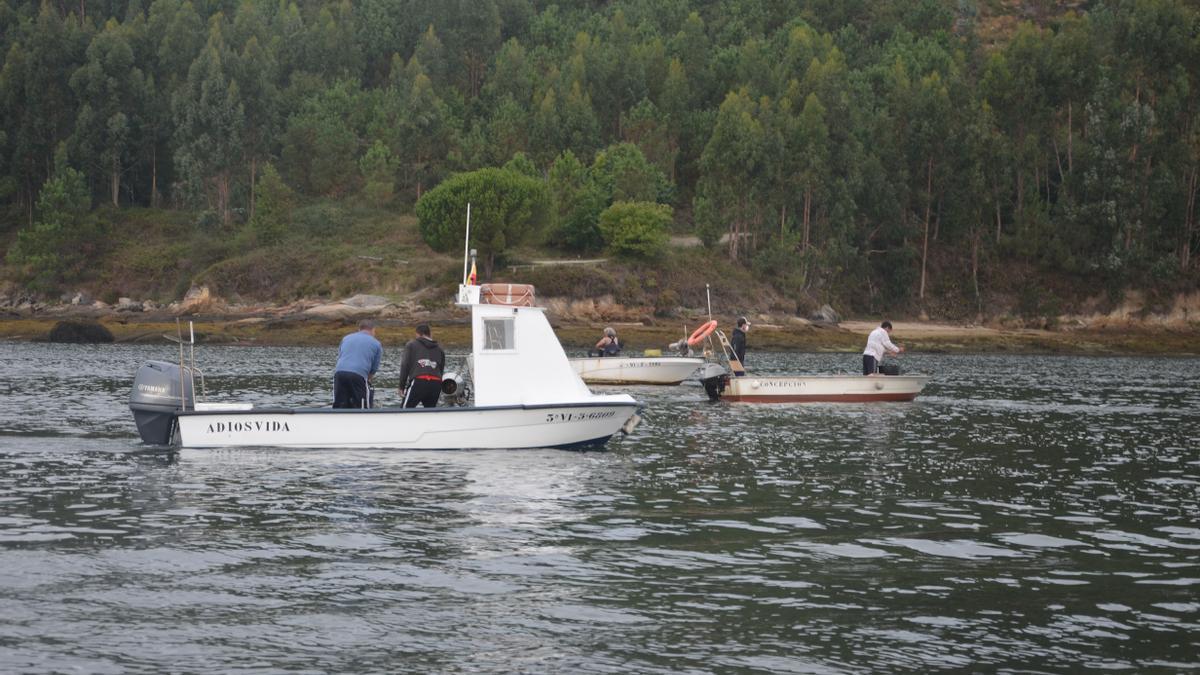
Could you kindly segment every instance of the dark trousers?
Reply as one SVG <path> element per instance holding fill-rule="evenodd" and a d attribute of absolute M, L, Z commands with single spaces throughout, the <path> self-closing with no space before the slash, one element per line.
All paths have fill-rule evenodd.
<path fill-rule="evenodd" d="M 875 357 L 871 355 L 867 355 L 863 354 L 863 375 L 870 375 L 878 373 L 878 365 Z"/>
<path fill-rule="evenodd" d="M 334 375 L 334 408 L 371 408 L 371 392 L 366 378 L 359 374 L 346 371 L 337 371 Z"/>
<path fill-rule="evenodd" d="M 436 407 L 441 393 L 441 385 L 440 381 L 418 379 L 414 379 L 409 388 L 405 404 L 405 408 L 416 408 L 419 404 L 426 408 L 432 408 Z"/>

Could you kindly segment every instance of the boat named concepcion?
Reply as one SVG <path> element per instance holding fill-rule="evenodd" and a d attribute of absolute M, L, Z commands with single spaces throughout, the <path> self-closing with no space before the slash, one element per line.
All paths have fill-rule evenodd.
<path fill-rule="evenodd" d="M 711 400 L 752 403 L 872 402 L 913 401 L 931 379 L 925 375 L 830 375 L 758 376 L 749 374 L 737 359 L 729 342 L 721 331 L 715 331 L 729 369 L 708 366 L 700 375 L 700 380 Z"/>
<path fill-rule="evenodd" d="M 769 376 L 761 377 L 747 375 L 739 377 L 729 377 L 718 395 L 721 400 L 736 402 L 765 403 L 846 402 L 870 402 L 913 401 L 928 382 L 929 377 L 922 375 L 881 375 L 873 376 L 851 375 Z"/>
<path fill-rule="evenodd" d="M 193 366 L 156 361 L 145 362 L 135 377 L 130 403 L 143 442 L 150 444 L 197 448 L 260 446 L 307 448 L 382 448 L 415 449 L 579 447 L 602 445 L 617 432 L 630 430 L 638 421 L 639 402 L 627 394 L 594 395 L 572 368 L 541 307 L 532 306 L 532 287 L 511 285 L 480 286 L 466 283 L 459 286 L 458 305 L 471 309 L 472 351 L 468 367 L 473 400 L 469 405 L 407 409 L 396 407 L 358 409 L 257 407 L 248 403 L 206 403 L 195 400 L 195 379 L 199 372 Z M 460 395 L 467 381 L 449 373 L 443 381 L 443 392 Z"/>

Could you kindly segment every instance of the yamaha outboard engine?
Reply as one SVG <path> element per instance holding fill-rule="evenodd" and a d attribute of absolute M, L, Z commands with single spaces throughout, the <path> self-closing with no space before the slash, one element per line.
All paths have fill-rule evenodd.
<path fill-rule="evenodd" d="M 703 386 L 710 401 L 718 401 L 725 388 L 729 381 L 730 377 L 728 373 L 724 368 L 712 363 L 707 363 L 700 370 L 698 374 L 698 378 Z"/>
<path fill-rule="evenodd" d="M 447 372 L 443 377 L 441 384 L 442 395 L 446 405 L 457 406 L 465 405 L 469 395 L 469 389 L 462 374 L 454 372 Z"/>
<path fill-rule="evenodd" d="M 181 370 L 178 364 L 151 360 L 142 365 L 136 373 L 130 398 L 130 406 L 143 442 L 147 444 L 166 445 L 171 443 L 174 430 L 175 414 L 183 408 L 194 408 L 194 392 L 190 369 Z"/>

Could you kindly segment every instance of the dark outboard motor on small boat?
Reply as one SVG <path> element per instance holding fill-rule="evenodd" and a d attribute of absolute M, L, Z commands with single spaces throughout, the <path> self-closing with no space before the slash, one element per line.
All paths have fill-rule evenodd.
<path fill-rule="evenodd" d="M 193 379 L 189 368 L 182 371 L 179 364 L 151 360 L 141 365 L 135 376 L 129 404 L 143 442 L 149 444 L 166 445 L 171 443 L 174 430 L 175 414 L 182 409 L 194 407 Z"/>
<path fill-rule="evenodd" d="M 730 380 L 730 375 L 724 368 L 712 363 L 707 363 L 700 370 L 698 374 L 698 378 L 703 386 L 710 401 L 717 401 L 724 391 Z"/>

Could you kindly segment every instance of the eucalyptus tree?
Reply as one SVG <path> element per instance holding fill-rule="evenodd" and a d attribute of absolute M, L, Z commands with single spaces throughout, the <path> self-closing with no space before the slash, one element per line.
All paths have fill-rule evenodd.
<path fill-rule="evenodd" d="M 165 173 L 169 185 L 173 154 L 172 141 L 175 124 L 172 106 L 174 95 L 186 85 L 190 66 L 205 45 L 206 35 L 204 22 L 191 3 L 184 0 L 154 0 L 149 9 L 141 48 L 137 51 L 139 62 L 146 73 L 146 82 L 142 128 L 138 138 L 142 153 L 150 168 L 150 205 L 157 207 L 161 198 L 160 177 Z M 160 157 L 167 160 L 160 164 Z"/>
<path fill-rule="evenodd" d="M 766 135 L 760 116 L 759 104 L 750 97 L 748 90 L 742 89 L 735 92 L 730 92 L 720 107 L 712 134 L 704 149 L 701 161 L 702 173 L 697 192 L 705 207 L 702 211 L 708 220 L 708 226 L 724 224 L 727 229 L 729 258 L 736 259 L 746 248 L 754 227 L 763 221 L 761 194 L 766 169 L 765 154 Z"/>
<path fill-rule="evenodd" d="M 12 39 L 0 71 L 0 106 L 3 110 L 8 162 L 15 187 L 16 198 L 32 223 L 34 205 L 40 188 L 54 171 L 56 149 L 73 134 L 78 105 L 77 96 L 69 85 L 69 78 L 85 61 L 86 50 L 94 30 L 89 22 L 81 22 L 74 13 L 61 18 L 49 3 L 44 3 L 35 17 L 25 23 Z"/>
<path fill-rule="evenodd" d="M 457 55 L 459 61 L 451 71 L 464 96 L 472 100 L 479 95 L 483 86 L 489 60 L 502 42 L 502 25 L 500 12 L 496 0 L 444 0 L 425 5 L 423 16 L 426 25 L 433 25 L 445 46 L 448 54 Z"/>
<path fill-rule="evenodd" d="M 359 116 L 364 116 L 361 122 L 364 127 L 376 113 L 356 80 L 340 80 L 306 98 L 299 109 L 289 117 L 282 139 L 281 163 L 282 173 L 288 181 L 304 193 L 334 197 L 346 195 L 356 190 L 359 174 L 357 165 L 360 139 Z"/>
<path fill-rule="evenodd" d="M 563 151 L 555 160 L 548 171 L 547 183 L 552 205 L 551 241 L 569 250 L 588 252 L 598 251 L 604 245 L 598 227 L 598 217 L 611 199 L 593 180 L 587 167 L 569 149 Z"/>
<path fill-rule="evenodd" d="M 440 177 L 441 167 L 453 135 L 453 123 L 447 107 L 438 95 L 430 78 L 423 73 L 418 73 L 414 77 L 405 112 L 401 119 L 402 161 L 407 162 L 409 179 L 415 190 L 415 197 L 419 200 L 426 186 L 432 184 Z"/>
<path fill-rule="evenodd" d="M 648 161 L 656 167 L 666 176 L 673 176 L 679 150 L 677 137 L 672 132 L 669 118 L 650 99 L 644 99 L 623 115 L 623 135 L 622 139 L 636 145 Z"/>
<path fill-rule="evenodd" d="M 224 225 L 232 223 L 233 207 L 231 201 L 234 173 L 244 160 L 243 136 L 245 129 L 245 110 L 234 74 L 235 56 L 223 38 L 223 15 L 217 14 L 211 21 L 208 43 L 189 67 L 187 80 L 172 97 L 175 123 L 175 166 L 192 192 L 202 194 L 211 209 L 215 210 Z"/>
<path fill-rule="evenodd" d="M 589 156 L 603 144 L 599 120 L 594 108 L 591 96 L 586 92 L 579 80 L 571 83 L 561 107 L 561 135 L 563 148 L 570 148 L 582 156 Z"/>
<path fill-rule="evenodd" d="M 319 74 L 328 82 L 341 79 L 361 79 L 364 68 L 364 58 L 360 47 L 355 40 L 356 26 L 354 7 L 348 0 L 341 0 L 322 6 L 315 18 L 304 27 L 302 69 L 310 73 Z"/>
<path fill-rule="evenodd" d="M 449 78 L 450 66 L 449 56 L 432 23 L 423 32 L 417 42 L 413 52 L 413 58 L 417 59 L 434 87 L 439 90 L 450 87 L 452 83 Z"/>
<path fill-rule="evenodd" d="M 249 218 L 253 217 L 256 207 L 256 182 L 261 164 L 269 160 L 276 138 L 280 132 L 279 95 L 276 83 L 278 77 L 272 53 L 261 45 L 257 37 L 251 36 L 234 60 L 233 75 L 244 111 L 242 139 L 244 160 L 247 164 L 247 174 L 249 181 Z"/>
<path fill-rule="evenodd" d="M 485 101 L 494 104 L 507 95 L 515 101 L 527 104 L 534 103 L 535 80 L 536 74 L 528 51 L 518 39 L 512 38 L 505 42 L 496 54 L 492 64 L 492 71 L 483 89 Z"/>
<path fill-rule="evenodd" d="M 122 179 L 135 157 L 136 136 L 140 133 L 147 83 L 142 71 L 135 63 L 129 30 L 111 18 L 93 39 L 86 52 L 86 62 L 70 76 L 70 84 L 81 102 L 76 118 L 71 143 L 76 158 L 107 178 L 107 197 L 113 206 L 118 206 Z"/>
<path fill-rule="evenodd" d="M 589 171 L 593 181 L 605 195 L 607 201 L 665 203 L 671 200 L 673 187 L 661 170 L 649 162 L 638 147 L 631 143 L 617 143 L 597 153 Z"/>

